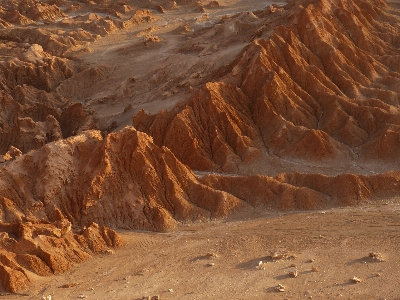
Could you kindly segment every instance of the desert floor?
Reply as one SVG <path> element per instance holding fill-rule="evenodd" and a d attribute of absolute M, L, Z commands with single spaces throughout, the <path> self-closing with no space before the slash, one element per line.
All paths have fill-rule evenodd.
<path fill-rule="evenodd" d="M 158 296 L 162 299 L 380 299 L 399 299 L 400 283 L 398 279 L 400 275 L 398 250 L 400 245 L 400 205 L 396 199 L 371 203 L 363 207 L 341 208 L 325 211 L 274 213 L 262 214 L 252 211 L 228 220 L 182 226 L 174 232 L 164 234 L 134 231 L 119 231 L 127 244 L 113 254 L 99 256 L 84 263 L 64 274 L 47 278 L 39 277 L 35 280 L 35 286 L 23 295 L 4 296 L 0 299 L 39 299 L 43 296 L 50 296 L 54 299 L 141 299 L 145 296 Z M 382 255 L 382 261 L 369 257 L 371 252 Z M 280 284 L 284 286 L 284 291 L 280 292 L 275 288 Z M 289 272 L 298 271 L 297 277 L 292 277 Z M 353 277 L 359 278 L 362 282 L 354 283 Z"/>

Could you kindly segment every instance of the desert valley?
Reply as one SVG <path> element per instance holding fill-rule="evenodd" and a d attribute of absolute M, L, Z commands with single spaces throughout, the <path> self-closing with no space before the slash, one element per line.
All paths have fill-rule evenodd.
<path fill-rule="evenodd" d="M 282 1 L 234 0 L 206 1 L 184 0 L 1 0 L 0 5 L 0 299 L 274 299 L 400 299 L 400 95 L 400 0 L 293 0 Z"/>

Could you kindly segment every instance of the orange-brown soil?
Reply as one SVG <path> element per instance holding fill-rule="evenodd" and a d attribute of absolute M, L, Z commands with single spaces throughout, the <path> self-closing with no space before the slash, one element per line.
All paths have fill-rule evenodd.
<path fill-rule="evenodd" d="M 400 241 L 398 232 L 399 218 L 398 198 L 387 202 L 376 202 L 355 208 L 346 208 L 320 211 L 253 215 L 240 215 L 239 219 L 225 222 L 217 221 L 180 227 L 177 231 L 161 234 L 147 232 L 117 231 L 125 240 L 126 246 L 116 251 L 115 255 L 103 255 L 86 262 L 61 275 L 50 277 L 38 277 L 36 285 L 23 292 L 29 300 L 51 295 L 53 299 L 74 299 L 81 295 L 91 299 L 141 299 L 158 295 L 163 299 L 207 299 L 211 298 L 246 299 L 395 299 L 399 298 L 398 266 L 400 262 L 398 251 Z M 370 253 L 381 254 L 383 261 L 370 257 Z M 276 290 L 279 283 L 285 287 L 283 293 Z M 297 269 L 298 277 L 292 277 L 288 273 Z M 21 295 L 8 295 L 9 299 L 21 299 Z M 354 276 L 360 279 L 360 283 L 352 282 Z"/>
<path fill-rule="evenodd" d="M 305 216 L 318 219 L 294 233 L 273 236 L 302 259 L 311 254 L 310 230 L 320 222 L 329 230 L 340 217 L 340 211 L 333 208 L 352 205 L 364 206 L 381 199 L 395 199 L 399 195 L 400 97 L 400 3 L 380 0 L 305 0 L 276 4 L 248 0 L 202 1 L 138 1 L 5 0 L 0 3 L 0 281 L 3 291 L 26 293 L 32 297 L 48 295 L 47 288 L 39 292 L 35 282 L 51 281 L 53 297 L 55 280 L 41 277 L 68 272 L 62 279 L 67 290 L 80 280 L 68 282 L 70 274 L 79 273 L 75 266 L 97 253 L 111 253 L 123 244 L 123 236 L 128 243 L 121 257 L 130 260 L 128 250 L 140 237 L 120 229 L 172 232 L 170 238 L 184 251 L 185 263 L 181 262 L 168 245 L 165 250 L 172 263 L 184 268 L 196 262 L 208 261 L 178 237 L 190 223 L 211 222 L 225 234 L 218 243 L 227 243 L 223 248 L 206 247 L 203 238 L 214 240 L 212 225 L 205 225 L 197 239 L 204 252 L 217 250 L 227 258 L 226 266 L 216 271 L 223 287 L 218 293 L 218 282 L 208 285 L 212 290 L 200 292 L 188 278 L 197 274 L 211 276 L 210 272 L 196 268 L 179 279 L 188 282 L 186 291 L 162 295 L 167 299 L 203 299 L 221 295 L 230 289 L 222 277 L 234 274 L 231 284 L 238 282 L 239 294 L 257 276 L 250 275 L 239 281 L 240 271 L 249 267 L 244 261 L 264 256 L 261 243 L 279 246 L 273 239 L 254 233 L 253 223 L 268 227 L 268 219 L 249 222 L 230 234 L 230 225 L 220 225 L 216 220 L 254 218 L 268 212 L 308 210 L 328 210 L 332 215 L 309 212 Z M 328 248 L 350 238 L 331 234 L 330 239 L 315 255 L 336 258 L 326 282 L 331 288 L 335 274 L 346 273 L 336 265 L 341 259 Z M 319 290 L 303 290 L 298 282 L 286 296 L 290 298 L 314 296 L 333 299 L 343 291 L 318 285 Z M 267 281 L 271 289 L 250 291 L 243 297 L 236 295 L 233 286 L 227 298 L 248 299 L 275 297 L 274 281 Z M 154 253 L 145 257 L 146 246 L 136 250 L 145 262 L 160 254 L 168 238 L 154 235 Z M 395 231 L 383 250 L 391 264 L 399 263 L 393 257 L 399 231 Z M 369 247 L 379 247 L 379 229 L 370 237 L 350 224 L 349 228 L 361 234 Z M 239 252 L 242 263 L 232 272 L 229 244 Z M 279 220 L 294 224 L 303 215 L 290 214 L 272 220 L 277 231 Z M 121 291 L 110 296 L 104 287 L 96 298 L 108 299 L 120 297 L 136 299 Z M 268 272 L 276 279 L 288 280 L 279 271 L 286 266 L 281 262 Z M 135 258 L 128 272 L 152 268 Z M 257 238 L 237 247 L 232 242 L 244 234 Z M 373 249 L 356 249 L 349 257 L 343 254 L 345 263 Z M 345 231 L 351 216 L 347 210 L 339 222 Z M 138 274 L 154 285 L 158 279 L 150 273 Z M 119 254 L 104 257 L 104 261 L 115 264 Z M 362 239 L 351 236 L 347 251 Z M 384 276 L 398 271 L 384 264 Z M 400 296 L 397 291 L 382 293 L 391 299 Z M 149 293 L 162 292 L 161 288 L 145 287 Z M 66 293 L 57 294 L 66 299 L 79 296 Z M 175 268 L 164 280 L 177 277 Z M 379 269 L 362 272 L 363 279 Z M 368 214 L 362 211 L 363 220 L 369 224 Z M 301 268 L 301 275 L 312 276 Z M 88 274 L 87 264 L 81 272 Z M 385 209 L 385 215 L 395 216 Z"/>

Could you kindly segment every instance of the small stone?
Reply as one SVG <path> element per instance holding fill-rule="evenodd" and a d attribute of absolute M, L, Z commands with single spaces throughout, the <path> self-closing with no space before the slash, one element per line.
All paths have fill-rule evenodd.
<path fill-rule="evenodd" d="M 207 266 L 211 267 L 215 265 L 215 263 L 208 263 Z"/>
<path fill-rule="evenodd" d="M 298 275 L 298 270 L 293 270 L 288 273 L 289 275 L 290 276 L 294 278 L 296 278 Z"/>
<path fill-rule="evenodd" d="M 257 267 L 256 265 L 256 269 L 263 270 L 265 270 L 265 266 L 264 268 L 263 263 L 264 265 L 263 261 L 259 261 Z"/>
<path fill-rule="evenodd" d="M 383 262 L 384 260 L 381 253 L 374 252 L 370 252 L 372 253 L 369 253 L 369 257 L 375 260 L 378 260 L 379 262 Z"/>
<path fill-rule="evenodd" d="M 285 287 L 281 284 L 277 284 L 279 285 L 275 287 L 276 291 L 281 292 L 285 292 Z"/>
<path fill-rule="evenodd" d="M 80 299 L 86 298 L 88 297 L 82 294 L 81 294 L 76 297 L 78 298 L 82 298 Z"/>
<path fill-rule="evenodd" d="M 173 289 L 168 289 L 168 292 L 172 293 L 173 291 Z"/>
<path fill-rule="evenodd" d="M 313 266 L 311 269 L 312 272 L 318 272 L 319 271 L 318 268 L 317 268 Z"/>
<path fill-rule="evenodd" d="M 207 255 L 206 256 L 210 258 L 218 258 L 218 255 L 215 253 L 207 253 Z"/>
<path fill-rule="evenodd" d="M 352 278 L 352 281 L 355 283 L 360 283 L 361 281 L 361 279 L 355 276 Z"/>

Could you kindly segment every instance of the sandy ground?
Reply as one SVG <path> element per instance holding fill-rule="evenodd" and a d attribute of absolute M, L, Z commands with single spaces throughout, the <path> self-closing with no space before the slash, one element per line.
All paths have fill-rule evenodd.
<path fill-rule="evenodd" d="M 120 231 L 126 242 L 125 246 L 111 255 L 100 256 L 86 262 L 62 275 L 35 279 L 35 285 L 24 295 L 3 295 L 0 299 L 38 299 L 51 295 L 53 299 L 140 299 L 144 296 L 158 296 L 162 299 L 389 299 L 400 299 L 400 260 L 398 253 L 400 242 L 400 205 L 397 198 L 389 201 L 379 201 L 362 207 L 335 209 L 326 211 L 274 213 L 249 212 L 230 220 L 182 226 L 174 232 L 164 234 L 159 233 Z M 368 257 L 371 252 L 380 253 L 384 261 Z M 280 284 L 285 288 L 281 293 L 275 288 Z M 296 270 L 299 276 L 293 277 L 288 273 Z M 352 280 L 354 276 L 362 280 L 358 284 Z"/>

